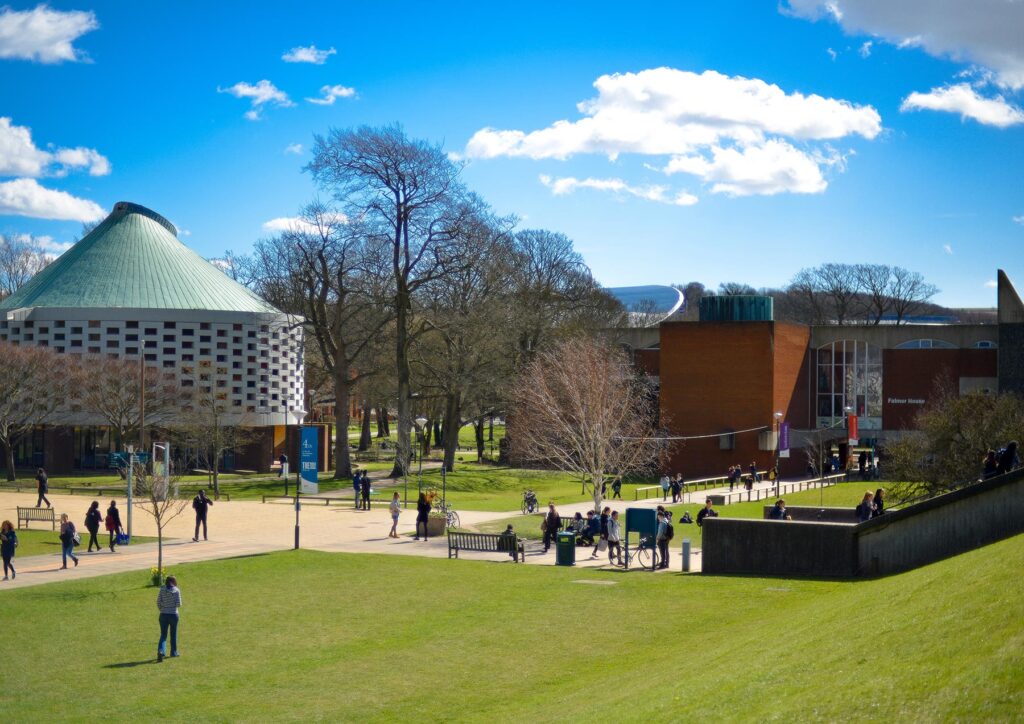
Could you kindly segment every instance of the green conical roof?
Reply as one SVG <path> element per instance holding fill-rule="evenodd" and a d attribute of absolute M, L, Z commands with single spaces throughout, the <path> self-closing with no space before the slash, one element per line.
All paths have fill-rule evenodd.
<path fill-rule="evenodd" d="M 168 309 L 274 313 L 278 311 L 180 242 L 175 227 L 160 215 L 144 207 L 126 202 L 118 202 L 109 216 L 93 230 L 11 296 L 0 302 L 0 310 L 37 307 L 60 308 L 113 308 Z"/>

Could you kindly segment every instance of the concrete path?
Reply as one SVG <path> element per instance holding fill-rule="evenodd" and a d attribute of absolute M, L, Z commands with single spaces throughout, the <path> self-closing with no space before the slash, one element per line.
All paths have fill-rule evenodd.
<path fill-rule="evenodd" d="M 210 540 L 193 544 L 194 515 L 190 507 L 165 527 L 164 565 L 168 570 L 183 563 L 253 555 L 294 548 L 295 510 L 288 502 L 218 501 L 209 512 Z M 332 506 L 304 504 L 300 514 L 300 541 L 303 548 L 334 552 L 369 553 L 447 558 L 447 541 L 443 536 L 425 542 L 412 540 L 415 513 L 405 510 L 399 521 L 400 539 L 389 539 L 390 515 L 384 506 L 366 512 L 342 505 Z M 136 570 L 144 577 L 157 562 L 156 543 L 121 546 L 116 553 L 80 553 L 80 566 L 60 571 L 60 554 L 14 557 L 18 575 L 14 581 L 0 581 L 0 590 Z M 57 516 L 66 511 L 79 528 L 91 499 L 85 496 L 50 495 Z M 0 492 L 0 520 L 16 521 L 16 507 L 35 505 L 35 493 Z M 488 521 L 517 517 L 535 524 L 516 510 L 503 512 L 459 511 L 463 526 L 472 527 Z M 133 517 L 134 535 L 156 536 L 154 520 L 137 505 Z M 527 564 L 553 565 L 554 549 L 543 555 L 538 543 L 527 543 Z M 591 548 L 577 548 L 578 567 L 611 568 L 605 556 L 590 560 Z M 606 504 L 621 511 L 631 507 L 652 508 L 663 503 L 659 497 L 641 501 L 613 500 Z M 677 525 L 672 554 L 672 570 L 680 571 L 679 549 L 686 530 Z M 562 516 L 584 513 L 593 504 L 583 501 L 557 507 Z M 466 559 L 512 563 L 508 556 L 499 554 L 464 553 Z M 685 502 L 699 502 L 707 494 L 729 490 L 725 487 L 689 494 Z M 690 569 L 699 570 L 699 549 L 695 549 Z M 125 500 L 117 497 L 124 519 Z M 32 528 L 48 530 L 43 524 L 33 522 Z M 100 499 L 103 511 L 111 498 Z M 761 483 L 760 489 L 772 487 Z"/>

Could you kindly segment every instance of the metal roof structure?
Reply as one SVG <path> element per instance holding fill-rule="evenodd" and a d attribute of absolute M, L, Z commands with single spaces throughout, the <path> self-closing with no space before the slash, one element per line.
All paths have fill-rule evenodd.
<path fill-rule="evenodd" d="M 607 288 L 606 291 L 618 300 L 630 315 L 631 323 L 635 326 L 655 326 L 683 310 L 685 298 L 681 291 L 673 287 L 661 285 L 643 285 L 627 287 Z"/>
<path fill-rule="evenodd" d="M 50 264 L 20 289 L 0 303 L 0 310 L 35 308 L 118 308 L 195 310 L 281 314 L 276 309 L 179 241 L 175 227 L 162 216 L 142 206 L 127 202 L 118 202 L 108 217 L 70 249 Z"/>

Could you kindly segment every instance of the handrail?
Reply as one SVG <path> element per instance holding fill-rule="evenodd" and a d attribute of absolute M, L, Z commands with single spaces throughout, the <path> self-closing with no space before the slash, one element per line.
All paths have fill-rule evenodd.
<path fill-rule="evenodd" d="M 684 480 L 682 492 L 686 494 L 688 485 L 695 487 L 702 484 L 704 491 L 713 483 L 727 483 L 729 476 L 717 476 L 687 481 Z M 645 500 L 649 497 L 647 493 L 652 490 L 661 491 L 661 487 L 659 483 L 658 485 L 638 487 L 634 489 L 634 500 L 639 500 L 639 493 L 643 491 Z M 769 473 L 767 470 L 757 471 L 758 476 L 765 476 Z M 744 475 L 749 475 L 749 473 L 744 473 Z"/>

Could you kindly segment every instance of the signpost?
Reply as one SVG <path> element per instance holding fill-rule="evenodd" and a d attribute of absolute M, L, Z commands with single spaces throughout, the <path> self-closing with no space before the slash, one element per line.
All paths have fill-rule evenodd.
<path fill-rule="evenodd" d="M 301 428 L 300 449 L 301 490 L 302 494 L 318 494 L 318 438 L 319 428 L 308 426 Z"/>
<path fill-rule="evenodd" d="M 783 422 L 780 424 L 779 435 L 779 458 L 790 458 L 790 422 Z"/>

